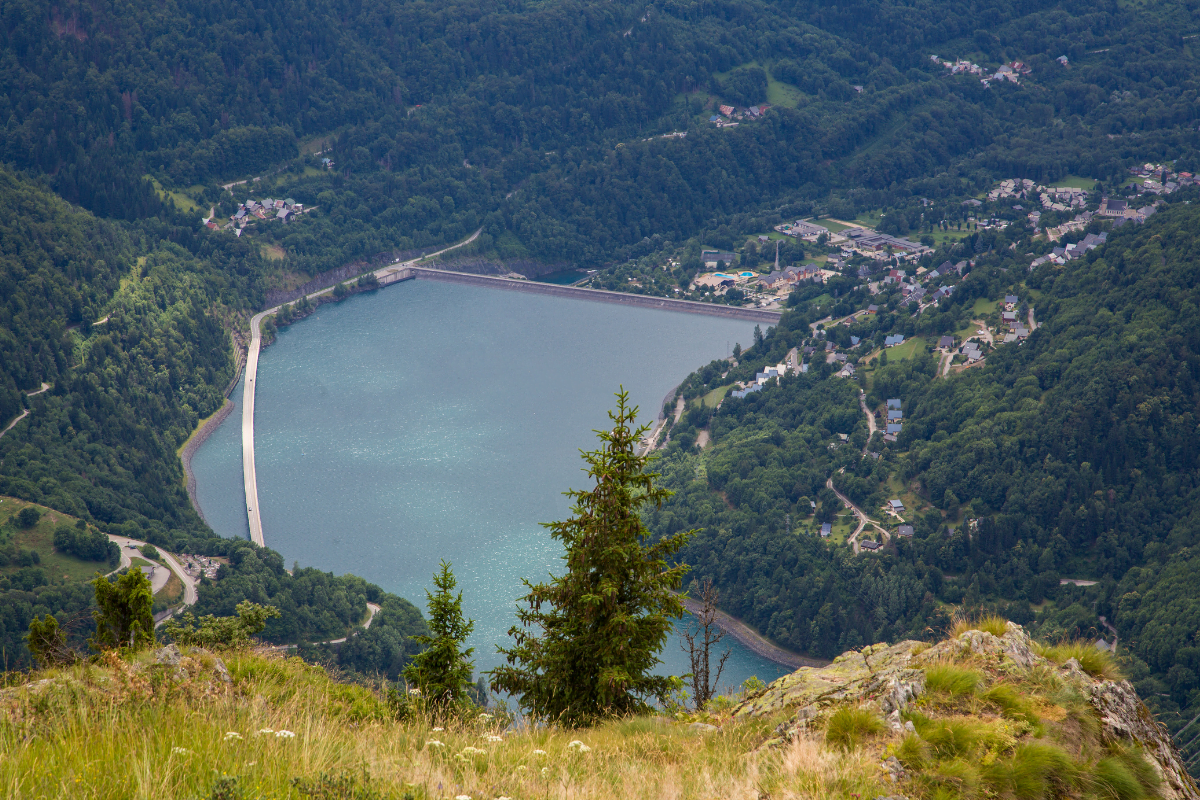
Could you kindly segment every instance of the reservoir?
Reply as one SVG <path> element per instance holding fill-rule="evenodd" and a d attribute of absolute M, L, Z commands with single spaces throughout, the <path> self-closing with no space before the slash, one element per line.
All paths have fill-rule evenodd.
<path fill-rule="evenodd" d="M 418 280 L 320 307 L 316 314 L 285 329 L 259 359 L 254 445 L 265 544 L 293 562 L 338 574 L 355 573 L 425 609 L 425 592 L 441 558 L 451 562 L 463 596 L 464 612 L 473 619 L 476 670 L 500 664 L 494 644 L 506 642 L 524 577 L 536 582 L 562 569 L 561 547 L 539 523 L 567 518 L 571 512 L 563 490 L 591 488 L 578 451 L 599 445 L 593 429 L 604 427 L 618 387 L 624 385 L 648 422 L 656 416 L 666 394 L 693 370 L 752 341 L 753 322 Z M 249 536 L 242 482 L 239 408 L 198 450 L 193 460 L 198 500 L 209 523 L 220 536 Z M 748 651 L 726 636 L 733 653 L 721 684 L 738 684 L 753 674 L 767 682 L 789 671 Z M 661 654 L 667 674 L 690 671 L 674 635 Z"/>

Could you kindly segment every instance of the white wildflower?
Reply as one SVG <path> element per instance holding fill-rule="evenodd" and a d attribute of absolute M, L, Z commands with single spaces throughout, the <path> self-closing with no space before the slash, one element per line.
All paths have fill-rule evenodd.
<path fill-rule="evenodd" d="M 421 696 L 421 690 L 418 688 L 412 688 L 408 690 L 408 694 L 415 696 Z"/>
<path fill-rule="evenodd" d="M 431 729 L 434 732 L 440 732 L 444 731 L 444 727 L 435 727 Z"/>
<path fill-rule="evenodd" d="M 519 765 L 515 768 L 517 772 L 523 772 L 527 771 L 527 766 L 523 765 Z"/>
<path fill-rule="evenodd" d="M 432 740 L 427 740 L 426 745 L 428 747 L 443 747 L 445 746 L 441 741 L 434 739 L 430 739 Z"/>
<path fill-rule="evenodd" d="M 471 800 L 471 797 L 467 795 L 457 795 L 455 799 L 456 800 Z"/>
<path fill-rule="evenodd" d="M 486 754 L 487 751 L 482 749 L 471 746 L 463 748 L 462 754 L 469 755 L 477 755 Z"/>
<path fill-rule="evenodd" d="M 486 713 L 482 713 L 478 715 L 478 720 L 483 722 L 489 721 L 493 719 L 493 715 Z"/>
<path fill-rule="evenodd" d="M 191 754 L 191 751 L 185 748 L 181 747 L 173 747 L 171 752 L 174 754 L 183 755 L 187 755 Z"/>
<path fill-rule="evenodd" d="M 568 749 L 575 749 L 582 753 L 589 752 L 591 748 L 579 740 L 574 740 L 568 744 Z"/>
<path fill-rule="evenodd" d="M 489 734 L 485 737 L 488 742 L 499 742 L 503 741 L 503 737 L 498 735 L 493 734 Z"/>
<path fill-rule="evenodd" d="M 536 756 L 543 756 L 547 755 L 546 751 L 539 749 L 535 749 L 532 754 Z"/>
<path fill-rule="evenodd" d="M 541 770 L 541 775 L 544 777 L 548 777 L 549 773 L 549 769 L 547 767 L 543 767 Z"/>
<path fill-rule="evenodd" d="M 510 800 L 512 799 L 506 796 L 501 796 L 495 799 L 498 800 Z"/>
<path fill-rule="evenodd" d="M 233 731 L 225 732 L 224 740 L 241 740 L 243 737 L 238 733 Z"/>
<path fill-rule="evenodd" d="M 286 730 L 280 730 L 275 732 L 275 736 L 278 738 L 295 738 L 296 734 L 293 732 Z"/>
<path fill-rule="evenodd" d="M 270 735 L 275 733 L 274 729 L 267 728 L 263 728 L 258 731 L 256 735 Z"/>

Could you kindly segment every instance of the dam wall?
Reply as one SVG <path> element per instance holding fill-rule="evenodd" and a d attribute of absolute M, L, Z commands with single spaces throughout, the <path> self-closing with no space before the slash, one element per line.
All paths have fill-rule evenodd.
<path fill-rule="evenodd" d="M 523 292 L 632 306 L 773 324 L 777 323 L 781 316 L 781 311 L 753 308 L 745 308 L 602 290 L 464 273 L 413 266 L 407 266 L 399 269 L 381 270 L 377 275 L 381 286 L 415 278 L 472 285 L 495 289 Z"/>

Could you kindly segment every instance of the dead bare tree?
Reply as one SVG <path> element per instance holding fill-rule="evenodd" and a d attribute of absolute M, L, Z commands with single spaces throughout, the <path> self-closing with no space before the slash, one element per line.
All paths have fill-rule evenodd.
<path fill-rule="evenodd" d="M 728 647 L 720 656 L 714 674 L 710 671 L 712 648 L 723 639 L 724 633 L 716 623 L 718 591 L 713 585 L 711 578 L 706 577 L 700 587 L 700 608 L 693 612 L 694 622 L 682 631 L 682 649 L 689 654 L 691 674 L 687 677 L 692 686 L 695 709 L 700 712 L 717 692 L 721 674 L 731 651 Z"/>

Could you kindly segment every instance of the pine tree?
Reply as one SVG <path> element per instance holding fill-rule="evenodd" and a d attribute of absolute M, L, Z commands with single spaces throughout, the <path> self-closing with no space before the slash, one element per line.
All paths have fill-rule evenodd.
<path fill-rule="evenodd" d="M 687 565 L 668 566 L 667 558 L 677 552 L 695 531 L 675 534 L 648 546 L 649 533 L 637 512 L 646 502 L 660 506 L 672 493 L 655 485 L 657 474 L 646 471 L 650 459 L 634 450 L 648 426 L 634 428 L 638 408 L 627 406 L 628 394 L 620 390 L 616 412 L 609 412 L 613 429 L 596 432 L 603 443 L 598 450 L 583 453 L 589 478 L 596 482 L 592 491 L 568 491 L 574 502 L 572 518 L 546 525 L 565 547 L 566 574 L 547 583 L 524 582 L 529 591 L 517 613 L 521 625 L 509 630 L 514 646 L 499 649 L 508 663 L 491 671 L 491 689 L 519 695 L 521 706 L 535 716 L 569 725 L 582 725 L 604 716 L 647 712 L 649 699 L 663 700 L 680 685 L 679 679 L 652 674 L 673 622 L 684 610 L 674 591 L 679 587 Z"/>
<path fill-rule="evenodd" d="M 427 605 L 430 617 L 429 627 L 432 634 L 410 637 L 427 648 L 414 657 L 404 670 L 404 676 L 409 685 L 419 689 L 429 702 L 440 709 L 469 704 L 472 688 L 473 662 L 469 660 L 474 648 L 462 648 L 473 629 L 473 620 L 464 620 L 461 607 L 462 593 L 453 594 L 456 583 L 450 564 L 443 560 L 440 564 L 440 571 L 433 576 L 437 594 L 427 592 Z"/>

